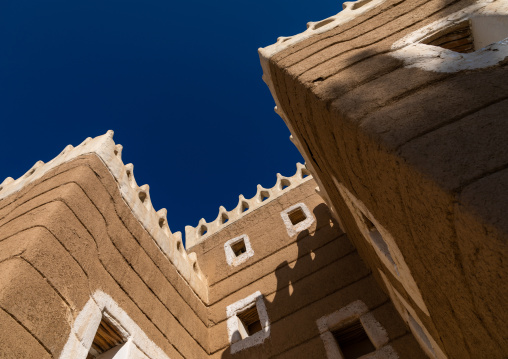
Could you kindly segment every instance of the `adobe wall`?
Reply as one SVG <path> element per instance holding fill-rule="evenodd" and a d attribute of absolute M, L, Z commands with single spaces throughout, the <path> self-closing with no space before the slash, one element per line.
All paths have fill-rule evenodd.
<path fill-rule="evenodd" d="M 69 359 L 80 355 L 67 349 L 86 339 L 87 314 L 80 316 L 85 307 L 97 310 L 123 312 L 125 322 L 133 321 L 137 330 L 145 335 L 136 345 L 152 358 L 203 358 L 208 357 L 208 314 L 206 305 L 195 293 L 159 248 L 154 240 L 136 219 L 120 194 L 119 185 L 101 160 L 92 153 L 58 166 L 21 190 L 0 201 L 0 358 L 58 358 L 66 352 Z M 84 319 L 84 327 L 76 326 Z M 106 303 L 99 302 L 106 297 Z M 75 335 L 70 332 L 77 329 Z"/>
<path fill-rule="evenodd" d="M 286 193 L 253 211 L 189 249 L 196 253 L 202 270 L 207 275 L 209 286 L 210 347 L 213 358 L 323 358 L 327 357 L 325 346 L 317 324 L 318 320 L 358 300 L 363 301 L 376 319 L 387 330 L 388 342 L 401 358 L 425 358 L 425 356 L 397 313 L 389 299 L 375 282 L 371 273 L 338 225 L 332 218 L 328 209 L 315 190 L 317 184 L 312 178 L 294 188 L 288 188 Z M 229 341 L 227 307 L 247 297 L 257 291 L 261 292 L 270 324 L 269 336 L 261 344 L 233 352 Z M 315 220 L 309 228 L 294 236 L 290 236 L 280 213 L 299 202 L 305 204 Z M 230 240 L 242 235 L 248 235 L 254 254 L 244 262 L 236 266 L 228 265 L 224 244 Z"/>
<path fill-rule="evenodd" d="M 361 257 L 369 264 L 378 283 L 386 288 L 380 271 L 412 309 L 446 355 L 451 358 L 503 358 L 508 351 L 507 332 L 508 312 L 506 302 L 508 220 L 505 215 L 508 195 L 508 163 L 506 114 L 508 110 L 508 89 L 506 60 L 482 69 L 443 72 L 405 66 L 402 60 L 392 56 L 392 45 L 405 36 L 477 2 L 461 0 L 372 1 L 378 5 L 356 17 L 349 6 L 350 17 L 337 27 L 309 37 L 272 53 L 268 59 L 269 83 L 280 113 L 290 128 L 296 144 L 313 170 Z M 361 232 L 343 193 L 349 193 L 393 238 L 407 267 L 407 274 L 413 277 L 429 315 L 385 265 Z M 492 56 L 503 49 L 492 48 Z M 282 38 L 278 46 L 290 38 Z"/>

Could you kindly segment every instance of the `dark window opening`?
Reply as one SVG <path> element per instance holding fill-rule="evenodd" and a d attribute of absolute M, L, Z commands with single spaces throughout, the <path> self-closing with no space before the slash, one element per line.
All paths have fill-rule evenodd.
<path fill-rule="evenodd" d="M 369 235 L 372 241 L 386 257 L 393 266 L 398 275 L 398 269 L 396 264 L 392 256 L 388 246 L 383 237 L 376 227 L 374 223 L 370 220 L 361 212 L 361 219 L 366 226 L 369 232 Z"/>
<path fill-rule="evenodd" d="M 360 321 L 358 320 L 346 327 L 333 331 L 331 331 L 339 347 L 343 354 L 344 359 L 355 359 L 367 354 L 375 351 L 376 349 L 368 337 Z"/>
<path fill-rule="evenodd" d="M 244 326 L 244 327 L 248 334 L 250 336 L 262 330 L 261 322 L 260 321 L 256 305 L 250 308 L 242 312 L 237 315 L 240 320 Z"/>
<path fill-rule="evenodd" d="M 101 354 L 113 348 L 125 343 L 126 340 L 119 331 L 108 319 L 103 317 L 100 323 L 95 336 L 93 340 L 91 349 L 87 356 L 87 359 L 91 359 L 95 358 Z"/>
<path fill-rule="evenodd" d="M 429 38 L 424 40 L 422 43 L 429 45 L 437 46 L 460 53 L 470 53 L 475 51 L 475 50 L 471 26 L 469 20 L 465 20 L 455 25 L 440 31 Z"/>
<path fill-rule="evenodd" d="M 303 221 L 307 218 L 305 214 L 301 208 L 297 208 L 288 213 L 288 216 L 292 224 L 295 225 Z"/>
<path fill-rule="evenodd" d="M 370 233 L 371 232 L 377 231 L 377 229 L 376 227 L 371 220 L 366 217 L 363 213 L 361 213 L 362 217 L 362 220 L 367 227 Z"/>
<path fill-rule="evenodd" d="M 246 248 L 244 240 L 243 239 L 238 242 L 232 245 L 231 247 L 233 251 L 237 257 L 246 252 Z"/>

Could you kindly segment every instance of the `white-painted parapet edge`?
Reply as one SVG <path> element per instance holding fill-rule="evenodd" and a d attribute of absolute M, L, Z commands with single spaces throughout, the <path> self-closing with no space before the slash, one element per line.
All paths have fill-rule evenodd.
<path fill-rule="evenodd" d="M 276 111 L 281 108 L 274 88 L 269 63 L 270 58 L 276 54 L 296 44 L 313 36 L 326 32 L 344 24 L 352 20 L 386 1 L 387 0 L 357 0 L 359 1 L 344 2 L 342 11 L 335 15 L 323 20 L 316 22 L 311 22 L 307 23 L 307 28 L 303 33 L 288 37 L 279 37 L 276 43 L 263 48 L 259 48 L 258 51 L 263 72 L 262 78 L 269 88 L 276 105 Z M 288 122 L 283 118 L 286 123 Z"/>
<path fill-rule="evenodd" d="M 126 350 L 131 358 L 169 359 L 165 352 L 152 341 L 148 337 L 143 331 L 115 301 L 107 294 L 99 290 L 94 293 L 74 320 L 71 329 L 68 339 L 59 357 L 61 359 L 65 359 L 86 358 L 91 347 L 96 333 L 103 316 L 107 317 L 115 326 L 127 340 L 127 346 Z"/>
<path fill-rule="evenodd" d="M 230 349 L 232 354 L 250 347 L 262 344 L 270 335 L 270 324 L 263 296 L 259 291 L 256 292 L 247 297 L 228 306 L 226 310 L 227 318 L 227 328 L 229 341 L 231 345 Z M 254 334 L 249 336 L 236 314 L 240 313 L 254 306 L 256 307 L 262 329 Z"/>
<path fill-rule="evenodd" d="M 332 331 L 345 327 L 359 320 L 370 340 L 376 349 L 374 352 L 365 355 L 360 358 L 368 359 L 395 359 L 400 358 L 390 345 L 386 345 L 389 340 L 388 334 L 384 328 L 375 318 L 363 301 L 358 300 L 328 315 L 319 318 L 316 322 L 322 340 L 324 344 L 328 359 L 344 359 L 343 355 L 332 333 Z"/>
<path fill-rule="evenodd" d="M 275 186 L 269 189 L 264 188 L 260 185 L 257 186 L 257 192 L 254 197 L 247 199 L 242 195 L 240 195 L 238 204 L 233 210 L 228 211 L 221 205 L 218 216 L 214 221 L 207 223 L 203 217 L 196 227 L 186 226 L 185 231 L 186 246 L 189 248 L 205 240 L 211 236 L 237 220 L 286 193 L 290 190 L 311 179 L 312 177 L 310 172 L 302 163 L 297 163 L 297 172 L 291 177 L 284 177 L 278 173 Z"/>
<path fill-rule="evenodd" d="M 110 130 L 104 135 L 93 138 L 88 138 L 76 147 L 69 145 L 56 157 L 47 163 L 39 161 L 27 172 L 16 180 L 9 177 L 0 184 L 0 200 L 19 191 L 24 187 L 43 176 L 51 170 L 80 156 L 88 154 L 95 154 L 101 159 L 116 180 L 123 198 L 138 221 L 154 239 L 159 248 L 176 268 L 179 273 L 199 297 L 206 302 L 208 301 L 208 287 L 206 278 L 199 267 L 195 253 L 188 254 L 185 250 L 182 243 L 182 237 L 180 232 L 172 233 L 169 228 L 167 221 L 167 212 L 165 208 L 156 212 L 151 203 L 148 185 L 138 186 L 135 180 L 133 170 L 134 166 L 130 164 L 124 165 L 121 156 L 123 147 L 112 140 L 114 132 Z"/>
<path fill-rule="evenodd" d="M 406 68 L 418 68 L 429 71 L 451 73 L 466 70 L 472 70 L 496 65 L 508 57 L 508 33 L 506 38 L 470 53 L 460 53 L 440 47 L 421 43 L 438 32 L 466 20 L 471 20 L 475 26 L 475 18 L 483 17 L 508 15 L 508 2 L 504 0 L 490 1 L 483 1 L 465 8 L 446 17 L 430 24 L 404 37 L 393 44 L 391 55 L 403 61 Z M 473 38 L 475 29 L 473 25 Z"/>
<path fill-rule="evenodd" d="M 306 39 L 333 29 L 346 23 L 365 13 L 386 1 L 387 0 L 358 0 L 343 3 L 343 10 L 337 14 L 321 21 L 307 23 L 307 29 L 302 33 L 289 37 L 279 37 L 276 43 L 264 48 L 259 48 L 258 51 L 263 72 L 262 78 L 268 87 L 276 105 L 274 109 L 277 114 L 283 119 L 291 134 L 290 139 L 297 148 L 304 159 L 308 169 L 312 174 L 318 184 L 320 190 L 318 192 L 330 209 L 344 232 L 344 228 L 340 219 L 330 200 L 330 197 L 313 167 L 306 155 L 296 134 L 288 120 L 288 116 L 282 109 L 273 84 L 269 63 L 271 57 L 280 52 Z"/>

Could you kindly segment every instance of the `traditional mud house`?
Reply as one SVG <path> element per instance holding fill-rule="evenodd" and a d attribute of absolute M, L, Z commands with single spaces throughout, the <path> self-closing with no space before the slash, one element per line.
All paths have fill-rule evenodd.
<path fill-rule="evenodd" d="M 307 166 L 298 165 L 294 177 L 278 176 L 274 188 L 260 188 L 251 200 L 240 196 L 237 207 L 229 211 L 221 206 L 217 219 L 186 228 L 186 249 L 181 234 L 169 231 L 165 209 L 153 210 L 148 185 L 137 186 L 132 165 L 121 162 L 122 146 L 114 143 L 112 131 L 65 150 L 49 163 L 39 162 L 18 180 L 6 179 L 0 186 L 0 358 L 360 358 L 504 358 L 508 354 L 506 319 L 506 242 L 508 229 L 504 213 L 507 196 L 508 83 L 506 73 L 507 2 L 365 0 L 345 4 L 344 12 L 318 23 L 310 23 L 307 31 L 260 50 L 264 78 Z"/>

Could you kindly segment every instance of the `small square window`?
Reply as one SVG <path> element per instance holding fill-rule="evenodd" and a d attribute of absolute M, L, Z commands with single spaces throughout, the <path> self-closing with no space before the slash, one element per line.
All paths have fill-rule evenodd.
<path fill-rule="evenodd" d="M 251 295 L 228 306 L 226 310 L 227 318 L 227 327 L 229 340 L 231 344 L 231 354 L 250 347 L 262 344 L 266 338 L 270 336 L 270 325 L 263 295 L 258 291 Z"/>
<path fill-rule="evenodd" d="M 305 214 L 301 208 L 299 207 L 295 209 L 288 213 L 288 216 L 292 224 L 295 225 L 303 221 L 307 218 Z"/>
<path fill-rule="evenodd" d="M 107 317 L 103 316 L 101 321 L 97 330 L 91 346 L 90 351 L 87 356 L 87 359 L 91 359 L 96 358 L 100 356 L 104 353 L 110 353 L 112 354 L 118 352 L 121 348 L 127 341 L 119 330 Z"/>
<path fill-rule="evenodd" d="M 360 218 L 364 228 L 372 242 L 378 250 L 391 265 L 395 275 L 400 276 L 397 265 L 394 260 L 391 253 L 388 245 L 374 223 L 363 213 L 360 209 L 356 208 L 361 218 Z"/>
<path fill-rule="evenodd" d="M 314 223 L 315 219 L 307 207 L 304 203 L 299 203 L 292 206 L 281 212 L 282 219 L 286 226 L 287 230 L 289 236 L 292 237 L 306 229 L 310 227 Z"/>
<path fill-rule="evenodd" d="M 355 359 L 367 354 L 375 351 L 376 349 L 368 337 L 366 332 L 360 321 L 358 320 L 348 326 L 332 331 L 332 333 L 343 355 L 344 359 Z"/>
<path fill-rule="evenodd" d="M 461 53 L 469 53 L 475 51 L 473 40 L 471 25 L 470 20 L 466 20 L 444 29 L 431 36 L 423 41 L 421 42 L 424 44 L 436 46 L 446 49 Z"/>
<path fill-rule="evenodd" d="M 239 256 L 247 251 L 244 240 L 242 238 L 240 241 L 232 245 L 231 247 L 235 255 L 236 256 L 238 257 Z"/>
<path fill-rule="evenodd" d="M 237 314 L 237 316 L 240 320 L 244 327 L 248 335 L 250 336 L 262 330 L 261 324 L 256 305 L 244 311 Z"/>
<path fill-rule="evenodd" d="M 229 240 L 224 244 L 224 248 L 226 256 L 227 263 L 231 266 L 237 266 L 245 262 L 246 260 L 254 255 L 254 252 L 250 243 L 249 237 L 247 235 L 243 235 Z"/>
<path fill-rule="evenodd" d="M 358 300 L 336 311 L 317 320 L 317 324 L 320 335 L 323 341 L 328 358 L 345 359 L 351 359 L 362 358 L 371 352 L 373 357 L 385 358 L 397 357 L 392 347 L 387 344 L 389 340 L 388 334 L 362 301 Z"/>

